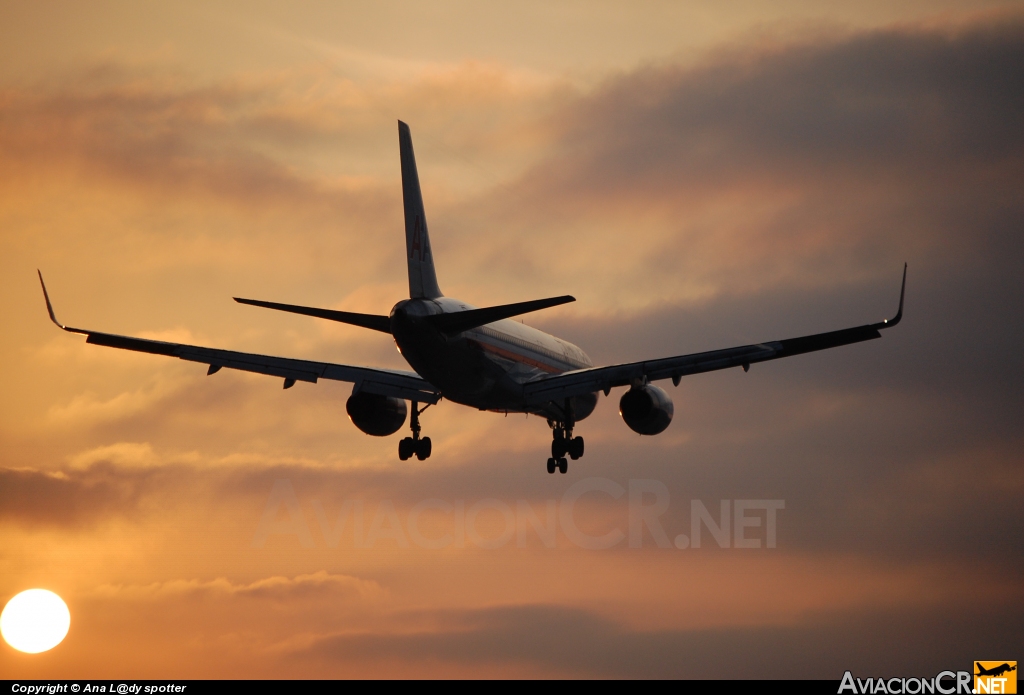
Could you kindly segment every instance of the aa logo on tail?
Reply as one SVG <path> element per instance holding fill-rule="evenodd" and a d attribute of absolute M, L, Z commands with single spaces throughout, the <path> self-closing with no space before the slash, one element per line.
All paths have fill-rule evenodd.
<path fill-rule="evenodd" d="M 418 213 L 415 218 L 413 237 L 410 252 L 410 258 L 417 259 L 421 262 L 430 255 L 430 250 L 426 239 L 423 234 L 423 225 L 421 216 Z"/>
<path fill-rule="evenodd" d="M 1017 693 L 1017 661 L 1006 662 L 1000 661 L 974 661 L 974 693 L 981 694 L 997 693 L 1002 694 Z"/>

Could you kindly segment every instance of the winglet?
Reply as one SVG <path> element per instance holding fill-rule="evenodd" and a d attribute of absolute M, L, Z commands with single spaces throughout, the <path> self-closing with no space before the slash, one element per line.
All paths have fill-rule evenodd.
<path fill-rule="evenodd" d="M 54 311 L 40 270 L 37 268 L 37 273 L 39 277 L 48 313 L 50 318 L 53 323 L 62 329 L 67 330 L 67 328 L 56 319 Z"/>
<path fill-rule="evenodd" d="M 907 268 L 907 264 L 905 262 L 898 310 L 894 318 L 884 321 L 877 326 L 880 328 L 886 328 L 891 327 L 899 323 L 902 318 L 905 292 Z"/>
<path fill-rule="evenodd" d="M 69 332 L 84 334 L 89 334 L 89 331 L 69 327 L 61 323 L 57 320 L 44 282 L 40 271 L 37 269 L 45 300 L 48 313 L 52 322 L 60 328 Z"/>

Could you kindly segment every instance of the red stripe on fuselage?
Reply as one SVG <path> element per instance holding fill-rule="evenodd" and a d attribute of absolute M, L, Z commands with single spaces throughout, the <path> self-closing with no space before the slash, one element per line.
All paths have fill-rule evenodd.
<path fill-rule="evenodd" d="M 549 373 L 560 373 L 566 370 L 551 365 L 512 351 L 479 341 L 473 340 L 468 341 L 483 350 L 512 361 L 538 368 Z"/>

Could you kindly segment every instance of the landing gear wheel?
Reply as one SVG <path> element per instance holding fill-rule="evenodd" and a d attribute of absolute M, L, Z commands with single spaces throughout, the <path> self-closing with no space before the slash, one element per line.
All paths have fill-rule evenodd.
<path fill-rule="evenodd" d="M 568 466 L 566 458 L 559 458 L 558 461 L 558 469 L 561 474 L 566 474 Z"/>
<path fill-rule="evenodd" d="M 568 448 L 571 440 L 567 440 L 563 438 L 556 438 L 552 441 L 551 448 L 551 456 L 556 459 L 564 457 L 568 451 Z"/>
<path fill-rule="evenodd" d="M 574 461 L 582 457 L 584 452 L 584 441 L 582 437 L 578 436 L 570 440 L 567 440 L 567 444 L 566 448 L 569 455 Z"/>
<path fill-rule="evenodd" d="M 411 437 L 406 437 L 399 441 L 399 460 L 406 461 L 414 454 L 415 442 Z"/>
<path fill-rule="evenodd" d="M 549 474 L 554 474 L 557 464 L 556 458 L 549 458 L 547 461 L 547 470 Z"/>
<path fill-rule="evenodd" d="M 416 441 L 415 452 L 417 459 L 422 461 L 430 457 L 431 451 L 431 441 L 429 437 L 424 437 L 424 438 Z"/>

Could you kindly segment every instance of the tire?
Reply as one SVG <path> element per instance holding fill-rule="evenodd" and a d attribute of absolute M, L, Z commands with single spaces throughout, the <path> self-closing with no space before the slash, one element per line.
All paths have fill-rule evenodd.
<path fill-rule="evenodd" d="M 584 441 L 582 437 L 578 436 L 569 441 L 567 449 L 570 456 L 574 461 L 582 457 L 584 452 Z"/>
<path fill-rule="evenodd" d="M 557 438 L 552 441 L 551 448 L 551 454 L 553 458 L 558 459 L 564 457 L 567 452 L 567 448 L 569 445 L 569 441 L 564 439 L 557 439 Z"/>
<path fill-rule="evenodd" d="M 556 465 L 556 458 L 549 458 L 547 461 L 547 470 L 549 474 L 554 474 L 557 463 Z"/>
<path fill-rule="evenodd" d="M 430 457 L 432 449 L 431 441 L 429 437 L 425 437 L 420 440 L 419 439 L 416 445 L 416 455 L 418 460 L 423 461 Z"/>
<path fill-rule="evenodd" d="M 413 454 L 413 439 L 406 437 L 399 441 L 399 456 L 400 460 L 405 461 L 409 459 Z"/>
<path fill-rule="evenodd" d="M 564 458 L 558 459 L 558 469 L 561 474 L 566 474 L 568 466 L 567 460 Z"/>

